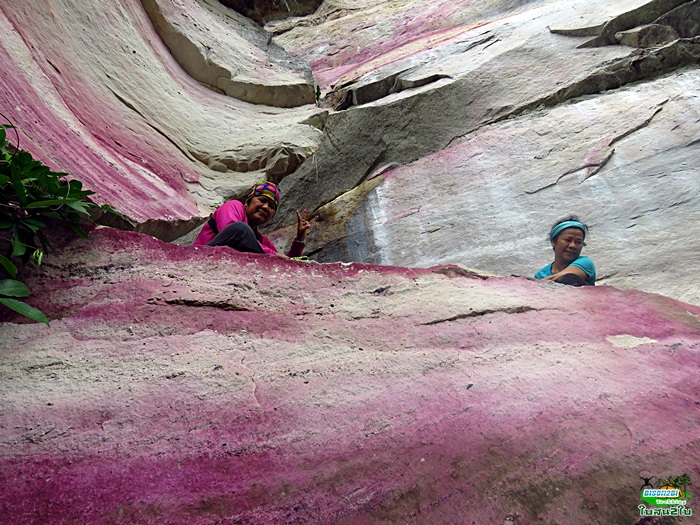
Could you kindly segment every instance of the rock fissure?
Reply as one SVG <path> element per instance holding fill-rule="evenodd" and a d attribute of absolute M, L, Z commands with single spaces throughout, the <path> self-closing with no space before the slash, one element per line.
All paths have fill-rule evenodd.
<path fill-rule="evenodd" d="M 512 307 L 492 309 L 477 310 L 470 312 L 453 316 L 448 318 L 435 320 L 420 324 L 425 325 L 432 325 L 454 321 L 469 318 L 485 316 L 486 315 L 502 313 L 509 314 L 515 314 L 526 313 L 532 311 L 542 311 L 542 309 L 526 306 L 520 306 L 516 307 Z"/>
<path fill-rule="evenodd" d="M 616 150 L 613 148 L 598 162 L 591 163 L 583 167 L 588 168 L 588 173 L 586 173 L 580 183 L 582 183 L 600 172 L 605 166 L 612 157 Z"/>
<path fill-rule="evenodd" d="M 169 305 L 184 306 L 198 308 L 211 308 L 220 309 L 226 311 L 251 311 L 251 309 L 247 307 L 231 303 L 232 302 L 221 300 L 213 300 L 178 298 L 166 299 L 161 300 L 165 303 Z"/>
<path fill-rule="evenodd" d="M 648 126 L 652 121 L 657 114 L 662 111 L 663 107 L 668 101 L 668 99 L 664 100 L 666 101 L 661 102 L 658 106 L 649 117 L 644 120 L 637 125 L 632 127 L 616 136 L 611 140 L 608 146 L 610 146 L 618 142 L 636 132 Z"/>
<path fill-rule="evenodd" d="M 562 174 L 552 183 L 543 186 L 534 190 L 526 190 L 525 194 L 532 195 L 555 186 L 563 179 L 568 176 L 584 169 L 589 169 L 580 182 L 582 183 L 600 172 L 612 157 L 615 152 L 615 148 L 611 148 L 600 160 L 591 160 Z M 659 104 L 652 114 L 637 125 L 631 127 L 610 139 L 606 142 L 604 149 L 628 137 L 634 133 L 647 127 L 658 113 L 663 110 L 663 105 L 667 103 L 668 99 Z"/>

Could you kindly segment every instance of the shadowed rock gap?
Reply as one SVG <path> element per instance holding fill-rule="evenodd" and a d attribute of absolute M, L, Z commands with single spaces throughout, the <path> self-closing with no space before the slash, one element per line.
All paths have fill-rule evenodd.
<path fill-rule="evenodd" d="M 179 305 L 197 308 L 214 308 L 226 311 L 250 311 L 249 308 L 223 301 L 200 300 L 181 298 L 176 298 L 174 299 L 165 299 L 164 302 L 171 305 Z"/>
<path fill-rule="evenodd" d="M 689 6 L 697 2 L 684 0 L 654 0 L 636 9 L 623 14 L 606 23 L 603 27 L 598 37 L 585 43 L 580 47 L 592 47 L 617 44 L 615 34 L 621 31 L 628 30 L 641 25 L 653 23 L 680 6 L 687 5 Z"/>
<path fill-rule="evenodd" d="M 218 0 L 224 5 L 253 20 L 261 26 L 271 21 L 283 20 L 287 18 L 305 16 L 313 14 L 323 2 L 322 0 Z"/>
<path fill-rule="evenodd" d="M 539 309 L 527 306 L 519 306 L 517 307 L 513 307 L 498 309 L 491 309 L 474 311 L 462 314 L 460 314 L 444 319 L 434 320 L 423 324 L 428 326 L 448 322 L 493 314 L 501 313 L 510 314 L 515 314 L 526 313 L 532 311 L 542 311 Z"/>

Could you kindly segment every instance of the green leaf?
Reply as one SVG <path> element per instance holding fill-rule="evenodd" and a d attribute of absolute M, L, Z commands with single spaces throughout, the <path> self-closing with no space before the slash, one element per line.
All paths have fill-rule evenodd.
<path fill-rule="evenodd" d="M 13 299 L 0 298 L 0 303 L 24 316 L 29 318 L 35 321 L 44 323 L 48 325 L 49 323 L 45 315 L 39 310 L 33 307 L 32 307 L 21 301 Z"/>
<path fill-rule="evenodd" d="M 127 220 L 129 220 L 124 215 L 112 207 L 112 206 L 108 204 L 104 204 L 100 206 L 101 209 L 122 219 Z"/>
<path fill-rule="evenodd" d="M 0 229 L 8 229 L 13 227 L 15 223 L 12 221 L 8 220 L 4 220 L 0 219 Z"/>
<path fill-rule="evenodd" d="M 36 226 L 39 228 L 45 228 L 46 224 L 36 219 L 29 218 L 21 219 L 21 221 L 25 224 L 29 226 L 30 225 Z"/>
<path fill-rule="evenodd" d="M 18 271 L 17 267 L 12 263 L 10 259 L 0 254 L 0 265 L 2 265 L 12 278 L 17 275 Z"/>
<path fill-rule="evenodd" d="M 0 295 L 12 297 L 27 297 L 30 295 L 30 291 L 26 285 L 20 281 L 13 279 L 5 279 L 0 281 Z"/>
<path fill-rule="evenodd" d="M 67 203 L 67 206 L 83 214 L 88 214 L 88 208 L 89 208 L 94 205 L 93 204 L 88 202 L 84 202 L 78 201 L 79 202 L 75 202 Z"/>
<path fill-rule="evenodd" d="M 88 239 L 88 237 L 86 233 L 78 225 L 74 224 L 70 224 L 70 226 L 76 234 L 83 238 Z"/>
<path fill-rule="evenodd" d="M 6 132 L 4 127 L 0 128 L 0 144 L 1 142 L 4 147 L 4 145 L 6 141 Z"/>
<path fill-rule="evenodd" d="M 33 162 L 33 158 L 29 152 L 25 150 L 19 150 L 14 157 L 14 162 L 19 166 L 24 168 Z"/>
<path fill-rule="evenodd" d="M 40 177 L 51 172 L 50 168 L 38 162 L 34 162 L 27 172 L 31 173 L 35 177 Z"/>
<path fill-rule="evenodd" d="M 26 246 L 20 242 L 16 242 L 13 238 L 12 244 L 13 248 L 12 255 L 14 257 L 18 257 L 24 255 L 26 251 Z"/>
<path fill-rule="evenodd" d="M 27 209 L 46 207 L 60 205 L 69 205 L 79 200 L 77 199 L 51 199 L 53 200 L 36 201 L 23 206 Z"/>
<path fill-rule="evenodd" d="M 35 232 L 39 230 L 41 227 L 27 221 L 29 220 L 25 219 L 22 219 L 21 218 L 20 223 L 31 230 Z"/>
<path fill-rule="evenodd" d="M 58 192 L 61 186 L 60 181 L 56 175 L 56 174 L 50 171 L 45 172 L 47 173 L 42 173 L 38 178 L 37 184 L 45 190 L 47 194 L 55 196 Z"/>
<path fill-rule="evenodd" d="M 17 225 L 14 226 L 13 237 L 11 243 L 13 247 L 12 256 L 22 256 L 26 251 L 26 246 L 23 238 L 19 229 Z"/>
<path fill-rule="evenodd" d="M 27 197 L 25 189 L 22 183 L 21 176 L 22 175 L 21 170 L 18 164 L 13 162 L 10 167 L 10 170 L 14 189 L 18 200 L 21 206 L 25 206 L 27 203 Z"/>

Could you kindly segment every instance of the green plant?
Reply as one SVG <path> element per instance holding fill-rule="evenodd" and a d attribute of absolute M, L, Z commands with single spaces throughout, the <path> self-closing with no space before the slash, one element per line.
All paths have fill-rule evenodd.
<path fill-rule="evenodd" d="M 12 297 L 24 298 L 29 296 L 30 292 L 27 286 L 23 283 L 15 279 L 5 279 L 0 281 L 0 303 L 13 310 L 31 319 L 48 324 L 46 316 L 39 310 L 30 306 L 24 302 Z M 9 259 L 4 256 L 0 255 L 0 263 L 12 277 L 16 276 L 18 271 L 16 267 Z"/>
<path fill-rule="evenodd" d="M 26 285 L 17 279 L 18 269 L 11 258 L 19 258 L 24 265 L 31 259 L 40 267 L 45 254 L 49 252 L 50 244 L 43 231 L 50 222 L 67 224 L 81 237 L 88 238 L 80 225 L 96 207 L 120 215 L 107 205 L 99 206 L 86 199 L 93 191 L 83 189 L 80 181 L 68 178 L 66 173 L 55 172 L 32 157 L 29 152 L 14 147 L 7 139 L 7 129 L 16 129 L 11 125 L 0 125 L 0 239 L 7 248 L 6 254 L 0 254 L 0 264 L 11 279 L 0 280 L 0 304 L 36 321 L 48 324 L 48 320 L 43 313 L 20 300 L 29 296 L 30 292 Z M 15 131 L 19 143 L 19 134 Z"/>

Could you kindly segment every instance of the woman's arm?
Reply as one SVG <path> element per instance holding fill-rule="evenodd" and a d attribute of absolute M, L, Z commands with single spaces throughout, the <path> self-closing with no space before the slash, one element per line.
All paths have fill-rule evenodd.
<path fill-rule="evenodd" d="M 556 280 L 564 275 L 569 274 L 574 274 L 584 279 L 584 280 L 589 277 L 587 273 L 581 268 L 577 266 L 569 265 L 564 269 L 550 276 L 544 278 L 543 280 L 552 280 L 552 281 Z"/>

